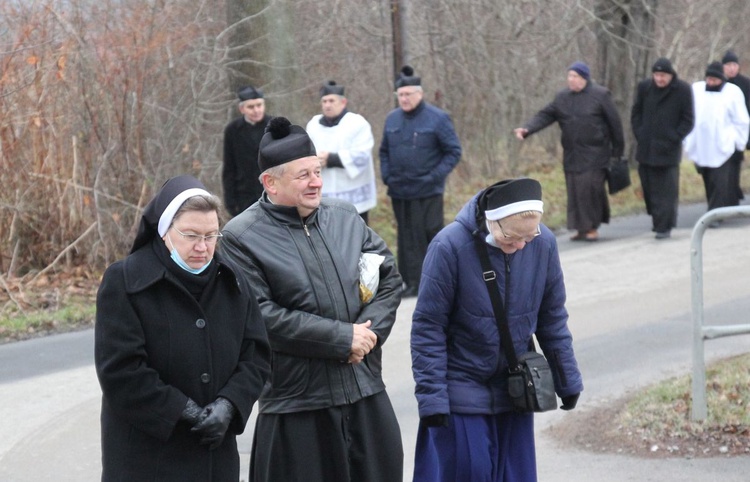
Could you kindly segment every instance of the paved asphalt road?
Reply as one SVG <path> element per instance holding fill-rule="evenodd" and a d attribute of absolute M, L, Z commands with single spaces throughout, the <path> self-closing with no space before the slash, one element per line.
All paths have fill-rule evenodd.
<path fill-rule="evenodd" d="M 670 240 L 654 241 L 648 217 L 638 216 L 615 220 L 601 230 L 602 239 L 596 243 L 573 243 L 564 232 L 558 237 L 568 293 L 568 306 L 578 359 L 584 376 L 585 389 L 577 409 L 583 413 L 649 383 L 690 372 L 692 339 L 690 267 L 690 243 L 693 225 L 706 209 L 703 205 L 681 207 L 679 224 Z M 0 482 L 91 481 L 99 480 L 99 389 L 93 367 L 93 331 L 89 330 L 0 346 L 0 434 Z M 560 446 L 545 429 L 561 421 L 567 413 L 559 411 L 536 416 L 539 476 L 541 482 L 662 481 L 748 481 L 749 457 L 692 459 L 638 459 L 620 455 L 606 455 Z M 704 240 L 705 304 L 706 322 L 716 324 L 749 323 L 750 304 L 750 220 L 737 218 L 707 232 Z M 417 419 L 411 374 L 408 339 L 414 299 L 403 300 L 396 325 L 384 350 L 386 383 L 401 424 L 405 450 L 405 480 L 410 480 Z M 708 342 L 705 355 L 709 360 L 750 351 L 747 334 Z M 252 425 L 240 439 L 243 465 L 242 480 L 246 480 Z"/>

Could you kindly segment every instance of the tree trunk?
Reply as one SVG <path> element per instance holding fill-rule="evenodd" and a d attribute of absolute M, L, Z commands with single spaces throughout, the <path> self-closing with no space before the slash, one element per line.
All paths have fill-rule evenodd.
<path fill-rule="evenodd" d="M 227 0 L 226 5 L 228 36 L 228 80 L 231 91 L 235 92 L 241 87 L 248 84 L 258 87 L 265 85 L 269 80 L 264 64 L 270 64 L 270 52 L 266 42 L 257 40 L 266 37 L 268 30 L 268 24 L 263 12 L 268 6 L 269 0 Z"/>
<path fill-rule="evenodd" d="M 633 103 L 635 91 L 638 82 L 650 74 L 650 66 L 654 59 L 655 44 L 654 39 L 656 11 L 660 0 L 596 0 L 595 13 L 598 21 L 596 26 L 597 46 L 597 75 L 595 79 L 612 92 L 614 101 L 622 118 L 626 139 L 632 139 L 629 120 L 629 107 Z M 625 155 L 632 154 L 634 142 L 630 142 Z"/>

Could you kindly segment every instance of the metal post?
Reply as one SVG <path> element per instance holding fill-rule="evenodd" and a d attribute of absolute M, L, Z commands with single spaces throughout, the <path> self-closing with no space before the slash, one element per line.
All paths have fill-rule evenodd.
<path fill-rule="evenodd" d="M 691 420 L 696 421 L 706 420 L 707 415 L 706 382 L 704 343 L 706 339 L 750 333 L 750 325 L 714 326 L 704 327 L 703 274 L 703 258 L 702 241 L 706 229 L 711 222 L 731 218 L 750 216 L 750 206 L 737 206 L 714 209 L 706 213 L 699 219 L 694 227 L 691 242 L 691 276 L 693 331 L 693 359 Z"/>
<path fill-rule="evenodd" d="M 692 299 L 693 335 L 692 403 L 691 410 L 691 417 L 693 421 L 705 420 L 707 414 L 705 366 L 704 349 L 704 342 L 702 333 L 703 321 L 703 267 L 702 242 L 707 223 L 704 219 L 707 215 L 703 215 L 694 227 L 691 243 L 691 277 Z"/>

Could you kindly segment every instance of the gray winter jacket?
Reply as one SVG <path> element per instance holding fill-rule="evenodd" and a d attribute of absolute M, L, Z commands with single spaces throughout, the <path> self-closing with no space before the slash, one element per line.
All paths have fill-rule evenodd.
<path fill-rule="evenodd" d="M 347 202 L 324 197 L 319 208 L 305 220 L 301 219 L 295 207 L 272 205 L 264 194 L 260 201 L 226 224 L 221 250 L 241 268 L 256 294 L 266 326 L 272 351 L 272 374 L 261 395 L 259 405 L 260 413 L 287 413 L 319 409 L 352 403 L 385 389 L 381 374 L 381 348 L 392 328 L 401 296 L 401 280 L 393 256 L 381 238 L 364 223 L 353 206 Z M 386 256 L 380 270 L 380 290 L 371 302 L 363 305 L 359 296 L 359 257 L 363 252 L 374 252 Z M 353 336 L 352 323 L 362 323 L 372 320 L 371 328 L 378 337 L 377 345 L 360 364 L 347 364 Z"/>

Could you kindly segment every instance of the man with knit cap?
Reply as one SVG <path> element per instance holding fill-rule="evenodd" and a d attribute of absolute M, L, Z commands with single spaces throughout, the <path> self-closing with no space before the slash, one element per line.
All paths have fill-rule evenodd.
<path fill-rule="evenodd" d="M 726 81 L 722 64 L 716 60 L 707 66 L 704 81 L 695 82 L 692 86 L 695 112 L 695 127 L 683 142 L 687 157 L 694 162 L 703 179 L 709 210 L 721 207 L 738 205 L 737 183 L 733 174 L 735 168 L 730 161 L 736 152 L 744 149 L 750 134 L 750 119 L 743 94 L 739 87 Z"/>
<path fill-rule="evenodd" d="M 608 167 L 613 160 L 621 157 L 624 151 L 624 137 L 621 120 L 608 89 L 591 81 L 589 68 L 584 62 L 576 61 L 567 70 L 567 88 L 558 92 L 553 101 L 541 110 L 523 126 L 514 130 L 515 135 L 520 141 L 556 122 L 562 130 L 561 142 L 563 147 L 563 167 L 565 174 L 567 193 L 567 228 L 578 232 L 570 239 L 577 241 L 597 241 L 599 224 L 609 222 L 610 212 L 605 184 Z"/>
<path fill-rule="evenodd" d="M 372 152 L 374 141 L 370 124 L 361 115 L 348 111 L 348 101 L 344 94 L 344 86 L 338 84 L 334 81 L 329 81 L 320 88 L 320 98 L 322 113 L 313 117 L 308 123 L 306 129 L 315 146 L 322 165 L 323 189 L 321 194 L 325 197 L 334 197 L 346 200 L 354 204 L 363 219 L 368 223 L 368 211 L 376 206 L 377 196 Z"/>
<path fill-rule="evenodd" d="M 740 73 L 739 57 L 732 50 L 728 50 L 722 59 L 723 70 L 728 82 L 738 86 L 744 95 L 746 108 L 750 114 L 750 78 Z M 732 176 L 736 182 L 738 199 L 744 199 L 744 194 L 740 183 L 741 165 L 744 158 L 744 150 L 750 148 L 750 137 L 744 149 L 737 150 L 730 160 L 732 163 Z"/>
<path fill-rule="evenodd" d="M 398 266 L 405 283 L 404 297 L 417 296 L 421 277 L 422 263 L 430 241 L 444 225 L 443 201 L 446 179 L 460 160 L 461 146 L 450 117 L 446 112 L 424 101 L 420 77 L 416 76 L 412 67 L 404 66 L 395 82 L 396 94 L 399 106 L 387 115 L 379 151 L 382 180 L 388 188 L 398 229 Z"/>
<path fill-rule="evenodd" d="M 263 189 L 258 179 L 260 174 L 257 163 L 259 144 L 270 117 L 265 112 L 265 102 L 262 90 L 249 86 L 240 89 L 237 94 L 239 101 L 238 108 L 242 115 L 234 119 L 225 127 L 224 134 L 222 180 L 226 208 L 230 215 L 235 216 L 252 204 L 262 195 Z"/>
<path fill-rule="evenodd" d="M 411 331 L 412 368 L 420 420 L 415 453 L 414 482 L 455 481 L 537 481 L 533 413 L 515 412 L 508 392 L 509 352 L 511 345 L 517 357 L 527 352 L 535 337 L 551 365 L 556 391 L 566 411 L 574 408 L 583 389 L 582 377 L 576 362 L 565 302 L 565 290 L 556 237 L 541 221 L 544 209 L 541 184 L 532 178 L 502 180 L 486 188 L 467 203 L 459 212 L 455 221 L 444 228 L 431 242 L 424 264 L 423 279 L 413 316 Z M 489 289 L 496 287 L 510 335 L 510 344 L 504 344 Z M 486 279 L 497 286 L 488 287 Z M 485 256 L 488 268 L 481 260 Z"/>
<path fill-rule="evenodd" d="M 693 128 L 694 116 L 692 92 L 689 84 L 679 79 L 669 59 L 660 57 L 653 65 L 651 78 L 642 81 L 638 84 L 635 101 L 631 111 L 631 126 L 637 141 L 636 159 L 639 164 L 638 170 L 647 211 L 652 218 L 652 226 L 656 239 L 665 239 L 670 237 L 671 231 L 676 225 L 679 195 L 679 168 L 682 156 L 682 141 Z"/>
<path fill-rule="evenodd" d="M 282 117 L 272 118 L 260 143 L 259 162 L 264 193 L 260 200 L 226 224 L 221 250 L 239 266 L 255 291 L 265 322 L 272 351 L 272 374 L 259 398 L 259 410 L 252 450 L 249 481 L 256 482 L 296 481 L 344 482 L 355 481 L 389 482 L 403 478 L 403 451 L 399 427 L 381 375 L 382 348 L 392 328 L 401 296 L 401 280 L 393 256 L 381 238 L 365 224 L 352 203 L 322 195 L 321 161 L 306 130 Z M 360 296 L 360 259 L 364 253 L 378 255 L 382 260 L 374 272 L 379 273 L 379 285 L 373 298 L 365 302 Z"/>

